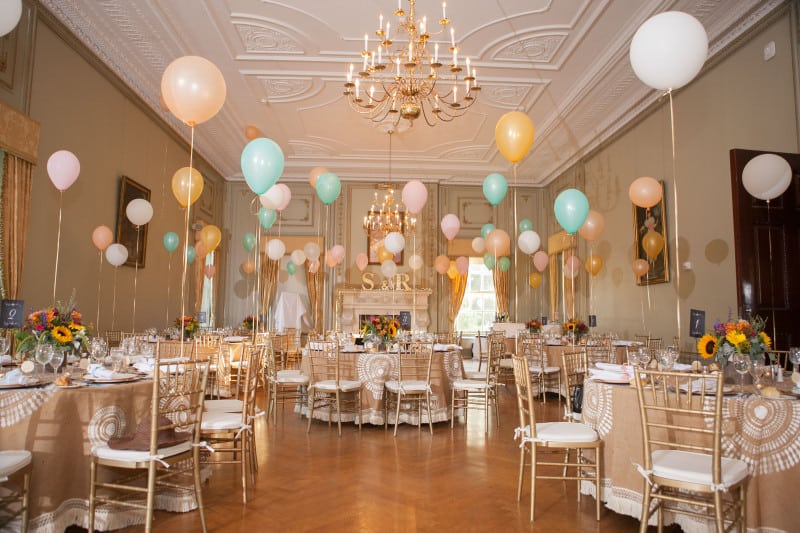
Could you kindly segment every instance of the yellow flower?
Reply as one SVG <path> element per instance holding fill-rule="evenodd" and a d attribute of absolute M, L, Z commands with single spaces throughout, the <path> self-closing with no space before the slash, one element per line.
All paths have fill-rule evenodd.
<path fill-rule="evenodd" d="M 698 341 L 697 345 L 698 353 L 705 359 L 709 359 L 715 356 L 718 346 L 718 341 L 716 337 L 710 334 L 706 334 Z"/>
<path fill-rule="evenodd" d="M 72 341 L 73 337 L 72 333 L 68 327 L 64 326 L 56 326 L 51 333 L 54 339 L 60 343 L 66 344 Z"/>
<path fill-rule="evenodd" d="M 77 332 L 83 331 L 85 328 L 84 326 L 71 322 L 68 326 L 70 330 Z"/>
<path fill-rule="evenodd" d="M 771 348 L 771 339 L 766 332 L 763 331 L 759 333 L 759 335 L 763 343 L 768 349 Z"/>
<path fill-rule="evenodd" d="M 388 333 L 391 338 L 393 338 L 396 336 L 397 332 L 397 327 L 393 323 L 389 325 L 388 329 Z"/>
<path fill-rule="evenodd" d="M 726 340 L 733 345 L 737 347 L 743 343 L 747 338 L 745 334 L 740 331 L 729 331 L 726 335 Z"/>

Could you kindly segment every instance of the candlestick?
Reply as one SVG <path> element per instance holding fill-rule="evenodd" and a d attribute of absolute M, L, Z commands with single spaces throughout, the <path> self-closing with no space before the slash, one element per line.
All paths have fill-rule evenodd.
<path fill-rule="evenodd" d="M 434 52 L 434 63 L 438 63 L 439 44 L 440 43 L 435 43 Z"/>
<path fill-rule="evenodd" d="M 448 18 L 446 16 L 446 2 L 443 2 L 442 5 L 442 18 L 444 19 Z"/>
<path fill-rule="evenodd" d="M 454 49 L 455 47 L 454 29 L 454 27 L 453 29 L 451 26 L 451 44 Z"/>
<path fill-rule="evenodd" d="M 368 36 L 365 32 L 364 37 L 364 49 L 365 53 L 368 53 Z"/>

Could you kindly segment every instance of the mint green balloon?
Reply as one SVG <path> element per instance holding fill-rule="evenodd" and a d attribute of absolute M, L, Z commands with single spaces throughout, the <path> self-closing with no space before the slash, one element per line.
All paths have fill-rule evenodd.
<path fill-rule="evenodd" d="M 325 205 L 329 205 L 334 202 L 339 195 L 341 190 L 341 182 L 337 175 L 331 172 L 326 172 L 319 176 L 316 183 L 316 192 L 319 198 Z"/>
<path fill-rule="evenodd" d="M 508 186 L 506 178 L 500 174 L 496 173 L 492 173 L 487 175 L 483 182 L 483 191 L 484 195 L 491 205 L 495 206 L 499 204 L 507 194 Z"/>
<path fill-rule="evenodd" d="M 262 194 L 275 184 L 283 172 L 285 162 L 283 153 L 279 145 L 272 140 L 261 137 L 250 141 L 243 150 L 241 156 L 241 164 L 242 172 L 249 187 L 258 195 Z"/>
<path fill-rule="evenodd" d="M 495 259 L 494 255 L 488 252 L 484 255 L 483 260 L 486 267 L 490 270 L 494 269 L 495 265 Z"/>
<path fill-rule="evenodd" d="M 532 231 L 533 229 L 533 225 L 532 223 L 529 219 L 525 218 L 527 219 L 522 219 L 519 223 L 519 229 L 520 233 L 521 233 L 525 231 Z"/>
<path fill-rule="evenodd" d="M 258 214 L 259 224 L 266 230 L 269 230 L 277 219 L 277 211 L 268 209 L 264 207 L 260 207 Z"/>
<path fill-rule="evenodd" d="M 511 263 L 511 261 L 509 257 L 504 256 L 504 257 L 499 258 L 497 262 L 499 267 L 502 272 L 506 272 L 510 269 Z"/>
<path fill-rule="evenodd" d="M 496 225 L 489 223 L 482 225 L 481 233 L 481 237 L 485 239 L 488 234 L 489 233 L 495 229 L 496 229 Z"/>
<path fill-rule="evenodd" d="M 242 241 L 244 248 L 249 252 L 254 249 L 256 242 L 256 237 L 252 232 L 248 232 L 244 234 Z"/>
<path fill-rule="evenodd" d="M 297 267 L 296 264 L 291 261 L 287 263 L 286 268 L 287 271 L 289 275 L 294 275 Z"/>
<path fill-rule="evenodd" d="M 170 253 L 174 252 L 176 250 L 179 243 L 179 236 L 174 232 L 171 231 L 164 234 L 163 239 L 163 244 L 166 250 Z"/>
<path fill-rule="evenodd" d="M 189 266 L 190 265 L 195 261 L 196 257 L 196 251 L 194 246 L 190 245 L 187 247 L 186 254 L 186 262 Z"/>
<path fill-rule="evenodd" d="M 583 224 L 587 217 L 589 212 L 589 203 L 587 197 L 580 191 L 576 189 L 568 189 L 561 192 L 557 197 L 554 203 L 554 211 L 556 219 L 565 231 L 570 234 L 575 234 Z"/>

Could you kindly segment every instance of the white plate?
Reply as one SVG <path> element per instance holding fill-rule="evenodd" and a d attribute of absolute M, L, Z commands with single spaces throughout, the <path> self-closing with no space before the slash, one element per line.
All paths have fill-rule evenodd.
<path fill-rule="evenodd" d="M 626 376 L 620 375 L 620 378 L 613 379 L 609 377 L 610 378 L 596 377 L 591 377 L 592 380 L 600 383 L 615 384 L 629 384 L 632 378 Z"/>
<path fill-rule="evenodd" d="M 71 389 L 80 388 L 84 386 L 84 385 L 78 383 L 78 384 L 72 383 L 74 384 L 66 385 L 57 385 L 55 386 L 59 389 Z"/>
<path fill-rule="evenodd" d="M 27 388 L 29 388 L 42 386 L 46 383 L 42 381 L 36 381 L 34 382 L 29 382 L 24 384 L 18 383 L 4 384 L 6 383 L 0 383 L 0 390 Z"/>
<path fill-rule="evenodd" d="M 128 375 L 130 376 L 120 377 L 107 378 L 88 376 L 83 377 L 84 381 L 91 383 L 120 383 L 136 381 L 142 378 L 138 375 Z"/>

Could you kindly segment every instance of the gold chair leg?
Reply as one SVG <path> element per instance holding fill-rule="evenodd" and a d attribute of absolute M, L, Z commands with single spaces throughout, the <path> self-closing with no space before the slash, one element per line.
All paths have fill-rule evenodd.
<path fill-rule="evenodd" d="M 88 532 L 93 533 L 94 528 L 96 501 L 96 491 L 97 465 L 93 457 L 90 463 L 90 491 L 89 500 L 88 523 Z"/>
<path fill-rule="evenodd" d="M 200 465 L 200 448 L 195 445 L 193 452 L 193 475 L 194 481 L 195 497 L 199 514 L 200 514 L 201 526 L 203 533 L 206 533 L 207 528 L 204 511 L 204 505 L 202 491 Z"/>

